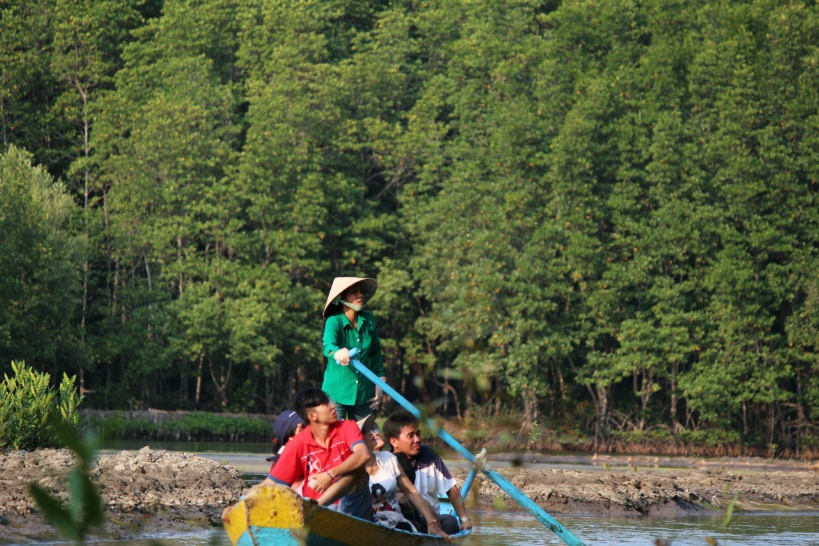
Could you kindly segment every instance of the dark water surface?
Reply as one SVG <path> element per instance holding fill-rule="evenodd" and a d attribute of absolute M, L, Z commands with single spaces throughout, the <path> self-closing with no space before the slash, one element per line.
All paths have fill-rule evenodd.
<path fill-rule="evenodd" d="M 719 545 L 752 546 L 819 546 L 819 513 L 754 513 L 734 516 L 727 529 L 723 527 L 723 516 L 659 518 L 554 515 L 558 521 L 588 545 L 654 545 L 658 539 L 671 546 L 706 546 L 709 538 L 717 540 Z M 488 456 L 494 468 L 520 464 L 528 468 L 555 467 L 583 470 L 603 470 L 603 465 L 634 464 L 669 467 L 734 464 L 748 464 L 761 470 L 770 470 L 772 466 L 783 469 L 792 466 L 788 461 L 698 460 L 675 458 L 628 457 L 597 459 L 588 454 L 566 454 L 499 453 Z M 561 545 L 562 541 L 526 512 L 513 509 L 498 510 L 491 507 L 470 510 L 477 530 L 467 545 L 511 546 Z M 153 449 L 164 449 L 193 453 L 229 464 L 244 473 L 251 484 L 265 475 L 269 465 L 264 459 L 270 452 L 270 444 L 183 443 L 177 442 L 135 442 L 104 443 L 103 453 L 124 450 L 133 450 L 148 445 Z M 152 535 L 140 540 L 95 543 L 99 546 L 149 546 L 150 540 L 159 540 L 167 546 L 230 546 L 226 536 L 222 531 L 204 531 L 190 534 Z M 448 465 L 455 467 L 466 465 L 453 453 L 440 449 Z"/>

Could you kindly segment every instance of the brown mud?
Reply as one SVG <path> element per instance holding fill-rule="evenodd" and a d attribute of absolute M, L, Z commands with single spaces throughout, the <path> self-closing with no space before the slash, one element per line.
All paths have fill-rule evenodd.
<path fill-rule="evenodd" d="M 501 468 L 497 471 L 549 513 L 612 516 L 653 516 L 668 517 L 721 513 L 734 501 L 734 512 L 773 511 L 789 512 L 802 511 L 819 511 L 819 473 L 807 465 L 789 465 L 776 470 L 772 461 L 733 461 L 725 459 L 704 464 L 693 462 L 690 466 L 660 467 L 650 459 L 639 461 L 629 457 L 625 466 L 619 466 L 620 461 L 613 458 L 593 470 L 514 468 Z M 469 502 L 486 506 L 515 507 L 515 502 L 486 476 L 479 475 L 480 487 L 470 494 Z M 452 474 L 461 482 L 466 476 L 468 469 L 455 469 Z"/>
<path fill-rule="evenodd" d="M 618 458 L 606 455 L 595 459 L 589 469 L 508 467 L 497 470 L 550 514 L 564 514 L 658 516 L 667 517 L 692 514 L 721 513 L 736 495 L 735 511 L 819 511 L 819 473 L 807 463 L 727 458 L 705 462 L 693 460 L 689 464 L 676 467 L 664 466 L 659 458 L 640 457 Z M 100 456 L 92 477 L 100 488 L 106 511 L 106 524 L 93 537 L 113 539 L 133 538 L 157 532 L 188 531 L 219 528 L 222 508 L 235 501 L 247 487 L 237 468 L 205 458 L 183 453 L 144 448 L 136 453 L 132 451 Z M 71 453 L 63 450 L 0 453 L 0 544 L 36 543 L 56 540 L 59 534 L 42 519 L 28 493 L 28 483 L 36 480 L 64 502 L 69 501 L 63 478 L 74 463 Z M 515 509 L 515 503 L 487 477 L 478 480 L 467 502 L 481 507 Z M 453 473 L 461 484 L 469 469 L 453 468 Z"/>
<path fill-rule="evenodd" d="M 98 485 L 105 506 L 106 522 L 103 530 L 95 531 L 94 536 L 116 539 L 129 538 L 151 533 L 178 531 L 221 526 L 220 515 L 223 507 L 234 501 L 247 487 L 237 470 L 208 459 L 183 453 L 144 449 L 137 452 L 131 451 L 100 457 L 91 477 Z M 10 544 L 51 541 L 59 537 L 55 529 L 46 523 L 28 494 L 28 482 L 37 481 L 65 504 L 69 501 L 63 478 L 74 464 L 73 454 L 66 450 L 43 449 L 30 452 L 21 451 L 0 454 L 0 544 Z"/>

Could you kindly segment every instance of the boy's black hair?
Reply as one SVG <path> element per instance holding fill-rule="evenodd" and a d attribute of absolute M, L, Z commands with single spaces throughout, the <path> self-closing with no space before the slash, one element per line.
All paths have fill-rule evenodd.
<path fill-rule="evenodd" d="M 312 409 L 321 405 L 330 403 L 330 397 L 322 390 L 315 387 L 308 387 L 303 389 L 296 395 L 294 403 L 294 409 L 299 416 L 307 423 L 307 412 Z"/>
<path fill-rule="evenodd" d="M 416 428 L 419 427 L 419 422 L 417 418 L 409 413 L 403 412 L 390 415 L 381 427 L 382 436 L 386 439 L 387 443 L 389 444 L 390 439 L 399 437 L 402 429 L 409 425 L 414 425 Z"/>

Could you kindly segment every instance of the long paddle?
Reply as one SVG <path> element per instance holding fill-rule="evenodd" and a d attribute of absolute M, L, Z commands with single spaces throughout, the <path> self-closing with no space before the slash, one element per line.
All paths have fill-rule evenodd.
<path fill-rule="evenodd" d="M 566 529 L 504 477 L 479 460 L 448 433 L 428 417 L 426 420 L 431 429 L 437 432 L 438 436 L 465 458 L 487 475 L 491 479 L 505 492 L 533 515 L 543 524 L 551 530 L 569 546 L 586 546 L 583 542 Z M 358 353 L 358 348 L 350 349 L 351 364 L 361 373 L 418 419 L 422 418 L 421 412 L 394 389 L 378 377 L 368 368 L 359 361 L 353 357 Z"/>
<path fill-rule="evenodd" d="M 476 457 L 480 464 L 473 464 L 473 466 L 464 482 L 461 492 L 464 499 L 468 496 L 471 487 L 478 470 L 478 466 L 485 466 L 485 460 L 486 450 L 484 447 L 481 451 L 477 457 Z"/>

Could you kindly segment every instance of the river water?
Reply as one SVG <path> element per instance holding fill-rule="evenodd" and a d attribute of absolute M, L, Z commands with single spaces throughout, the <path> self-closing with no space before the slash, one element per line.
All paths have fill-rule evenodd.
<path fill-rule="evenodd" d="M 819 546 L 819 518 L 813 514 L 763 514 L 734 518 L 727 530 L 723 528 L 721 517 L 676 518 L 672 519 L 644 518 L 576 517 L 559 517 L 559 522 L 588 545 L 632 545 L 637 546 L 661 544 L 669 546 L 707 546 L 710 539 L 715 539 L 719 545 L 750 546 Z M 563 545 L 562 541 L 526 512 L 500 512 L 484 509 L 470 511 L 470 515 L 475 521 L 477 531 L 466 544 L 472 546 L 520 546 Z M 156 540 L 167 546 L 231 546 L 225 534 L 219 531 L 206 531 L 197 533 L 147 536 L 140 540 L 94 543 L 99 546 L 156 546 Z"/>
<path fill-rule="evenodd" d="M 719 545 L 750 546 L 819 546 L 819 513 L 780 513 L 734 514 L 726 529 L 722 515 L 672 518 L 650 517 L 619 517 L 555 515 L 558 521 L 588 545 L 634 545 L 705 546 L 714 539 Z M 514 509 L 497 510 L 491 506 L 469 510 L 477 530 L 467 545 L 518 546 L 559 545 L 564 543 L 527 512 Z M 242 471 L 251 484 L 263 478 L 269 464 L 264 459 L 270 452 L 269 444 L 179 443 L 150 442 L 151 448 L 184 451 L 227 463 Z M 524 462 L 527 467 L 554 467 L 588 470 L 595 468 L 595 462 L 586 454 L 541 454 L 536 457 L 504 454 L 489 455 L 490 464 L 496 468 Z M 100 542 L 98 546 L 154 546 L 157 539 L 167 546 L 231 546 L 224 533 L 205 531 L 191 534 L 146 536 L 143 540 Z M 106 442 L 102 453 L 143 447 L 145 442 Z M 448 465 L 455 467 L 464 464 L 455 456 L 439 449 Z M 681 460 L 664 464 L 687 464 Z"/>

